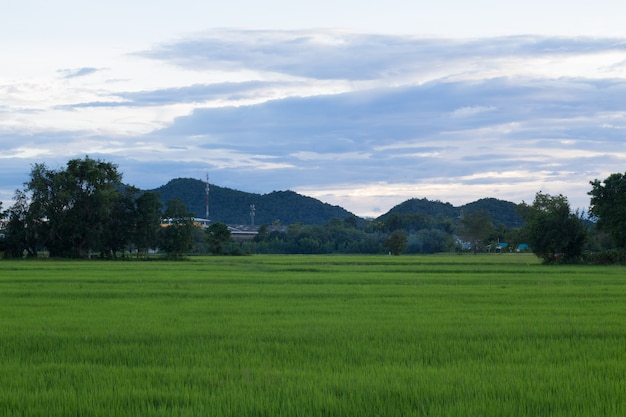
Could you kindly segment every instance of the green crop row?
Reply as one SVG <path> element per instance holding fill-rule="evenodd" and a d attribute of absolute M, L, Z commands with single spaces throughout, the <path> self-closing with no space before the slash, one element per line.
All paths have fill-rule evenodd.
<path fill-rule="evenodd" d="M 0 416 L 506 416 L 626 416 L 626 276 L 624 267 L 544 266 L 527 254 L 480 256 L 255 256 L 239 258 L 207 257 L 181 262 L 154 262 L 0 261 Z"/>

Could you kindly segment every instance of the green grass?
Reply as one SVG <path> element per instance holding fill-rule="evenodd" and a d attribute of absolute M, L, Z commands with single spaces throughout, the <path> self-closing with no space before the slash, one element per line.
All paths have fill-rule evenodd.
<path fill-rule="evenodd" d="M 626 267 L 543 266 L 531 255 L 480 256 L 271 256 L 194 258 L 185 262 L 150 262 L 0 261 L 0 416 L 520 416 L 626 416 Z"/>

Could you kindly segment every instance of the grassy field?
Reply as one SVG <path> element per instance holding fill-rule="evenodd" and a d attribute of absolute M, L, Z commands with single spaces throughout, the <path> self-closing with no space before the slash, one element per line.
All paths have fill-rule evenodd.
<path fill-rule="evenodd" d="M 270 256 L 193 258 L 184 262 L 0 261 L 0 416 L 477 416 L 626 416 L 626 267 L 544 266 L 528 254 L 477 256 Z"/>

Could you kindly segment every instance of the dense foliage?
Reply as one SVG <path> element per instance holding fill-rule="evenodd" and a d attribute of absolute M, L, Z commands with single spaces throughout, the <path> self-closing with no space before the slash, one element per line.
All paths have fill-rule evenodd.
<path fill-rule="evenodd" d="M 385 245 L 386 249 L 388 249 L 390 254 L 397 256 L 404 252 L 408 244 L 408 238 L 406 234 L 403 230 L 395 230 L 385 241 Z"/>
<path fill-rule="evenodd" d="M 591 182 L 592 190 L 588 193 L 591 197 L 590 207 L 590 214 L 597 219 L 597 225 L 599 229 L 608 232 L 612 238 L 615 245 L 621 249 L 626 250 L 626 174 L 616 173 L 611 175 L 602 182 L 597 179 Z"/>
<path fill-rule="evenodd" d="M 159 236 L 161 229 L 160 225 L 161 221 L 161 209 L 162 205 L 156 193 L 146 192 L 140 195 L 136 200 L 136 212 L 134 228 L 134 242 L 138 256 L 142 255 L 147 256 L 150 249 L 157 249 Z"/>
<path fill-rule="evenodd" d="M 159 248 L 165 252 L 169 257 L 180 258 L 189 252 L 193 246 L 193 237 L 194 221 L 193 214 L 189 212 L 183 202 L 176 199 L 167 201 L 164 217 L 165 224 L 161 230 L 159 237 Z"/>
<path fill-rule="evenodd" d="M 106 251 L 115 251 L 109 232 L 115 229 L 116 211 L 124 202 L 117 188 L 120 184 L 121 176 L 114 165 L 102 161 L 86 158 L 82 160 L 75 159 L 68 162 L 66 170 L 51 170 L 43 164 L 36 164 L 31 171 L 31 179 L 26 185 L 26 191 L 16 196 L 16 204 L 11 211 L 11 216 L 16 224 L 23 222 L 23 228 L 34 231 L 37 241 L 48 249 L 51 256 L 76 257 L 85 257 L 96 248 Z M 28 245 L 24 237 L 23 242 L 29 253 L 36 253 Z M 31 202 L 26 209 L 23 203 L 27 194 Z"/>
<path fill-rule="evenodd" d="M 231 240 L 231 233 L 227 225 L 223 223 L 217 222 L 218 223 L 213 223 L 207 227 L 206 231 L 207 239 L 211 253 L 220 255 L 224 253 L 225 247 Z"/>
<path fill-rule="evenodd" d="M 345 253 L 384 253 L 382 242 L 383 237 L 379 234 L 365 231 L 356 227 L 353 216 L 343 220 L 335 219 L 322 226 L 310 225 L 305 225 L 298 223 L 293 224 L 282 230 L 266 225 L 262 225 L 253 241 L 248 244 L 248 251 L 256 253 L 281 253 L 285 254 L 296 253 L 302 254 Z"/>
<path fill-rule="evenodd" d="M 547 263 L 554 262 L 576 262 L 580 260 L 586 238 L 586 230 L 581 216 L 576 213 L 572 213 L 567 198 L 561 195 L 553 196 L 538 192 L 532 205 L 521 205 L 521 213 L 526 221 L 523 232 L 535 254 Z"/>
<path fill-rule="evenodd" d="M 25 254 L 34 258 L 40 250 L 47 250 L 51 257 L 70 257 L 83 258 L 98 255 L 104 257 L 115 257 L 120 253 L 136 247 L 138 253 L 157 246 L 156 240 L 160 229 L 160 202 L 148 193 L 143 194 L 133 187 L 123 185 L 116 166 L 110 163 L 86 157 L 69 161 L 65 169 L 51 170 L 44 164 L 37 164 L 32 168 L 30 181 L 25 184 L 25 190 L 16 192 L 14 205 L 8 209 L 4 243 L 6 257 L 20 258 Z"/>

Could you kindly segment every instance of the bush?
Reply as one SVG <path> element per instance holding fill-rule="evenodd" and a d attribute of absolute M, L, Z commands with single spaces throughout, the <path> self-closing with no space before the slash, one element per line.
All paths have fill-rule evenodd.
<path fill-rule="evenodd" d="M 583 261 L 588 264 L 601 265 L 626 264 L 626 254 L 624 250 L 616 249 L 608 249 L 603 251 L 597 252 L 589 252 L 583 254 Z"/>

